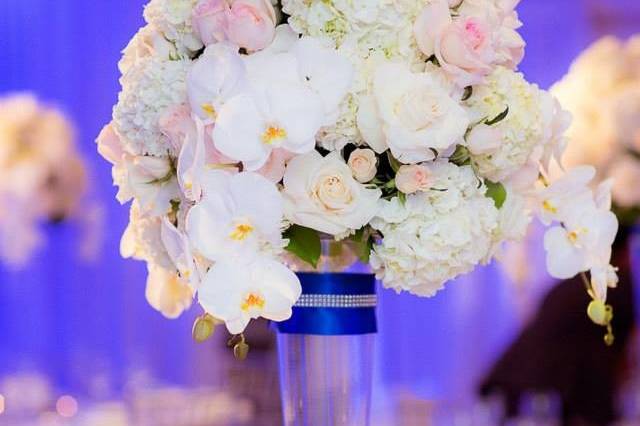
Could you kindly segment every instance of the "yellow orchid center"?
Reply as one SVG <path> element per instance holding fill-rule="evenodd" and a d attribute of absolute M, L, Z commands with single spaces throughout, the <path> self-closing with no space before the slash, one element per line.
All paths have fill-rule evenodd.
<path fill-rule="evenodd" d="M 254 227 L 248 222 L 244 222 L 242 223 L 238 223 L 228 237 L 236 241 L 242 241 L 249 237 L 250 234 L 254 231 Z"/>
<path fill-rule="evenodd" d="M 263 310 L 265 304 L 265 299 L 259 295 L 254 293 L 251 293 L 246 296 L 241 305 L 242 311 L 247 312 L 253 309 Z"/>
<path fill-rule="evenodd" d="M 275 126 L 269 126 L 264 132 L 261 136 L 262 142 L 266 144 L 272 144 L 277 141 L 284 139 L 287 135 L 286 131 L 283 128 Z"/>
<path fill-rule="evenodd" d="M 547 200 L 546 199 L 543 203 L 543 208 L 544 210 L 553 214 L 557 213 L 558 211 L 558 210 L 552 203 Z"/>
<path fill-rule="evenodd" d="M 216 119 L 218 115 L 216 110 L 214 106 L 210 103 L 203 103 L 201 107 L 202 109 L 208 117 L 215 120 Z"/>
<path fill-rule="evenodd" d="M 584 228 L 580 228 L 576 230 L 569 231 L 567 235 L 568 240 L 574 245 L 577 245 L 580 234 L 586 234 L 588 231 Z"/>

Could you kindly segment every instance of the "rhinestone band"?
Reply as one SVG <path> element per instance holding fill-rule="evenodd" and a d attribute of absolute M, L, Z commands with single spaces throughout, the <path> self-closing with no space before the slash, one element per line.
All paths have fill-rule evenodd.
<path fill-rule="evenodd" d="M 375 307 L 377 304 L 377 295 L 373 294 L 357 295 L 314 294 L 303 294 L 294 306 L 301 308 L 313 307 L 314 308 L 360 308 Z"/>

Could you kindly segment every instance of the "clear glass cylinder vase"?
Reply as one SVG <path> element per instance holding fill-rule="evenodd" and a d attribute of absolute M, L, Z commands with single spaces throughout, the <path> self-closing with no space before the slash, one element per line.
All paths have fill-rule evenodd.
<path fill-rule="evenodd" d="M 281 393 L 284 426 L 368 426 L 370 422 L 370 413 L 374 350 L 376 326 L 375 321 L 375 279 L 368 266 L 358 262 L 354 248 L 348 243 L 322 240 L 322 254 L 317 270 L 297 263 L 292 265 L 300 277 L 304 294 L 294 308 L 292 318 L 288 321 L 277 325 Z"/>

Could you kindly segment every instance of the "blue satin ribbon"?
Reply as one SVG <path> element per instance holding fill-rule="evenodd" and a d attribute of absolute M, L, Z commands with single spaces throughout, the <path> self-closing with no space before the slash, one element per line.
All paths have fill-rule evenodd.
<path fill-rule="evenodd" d="M 273 323 L 279 333 L 292 334 L 333 335 L 352 335 L 377 333 L 377 325 L 375 307 L 343 308 L 308 307 L 294 307 L 292 317 L 286 321 Z M 303 294 L 356 295 L 363 295 L 376 294 L 375 285 L 375 276 L 366 274 L 329 273 L 299 273 Z"/>

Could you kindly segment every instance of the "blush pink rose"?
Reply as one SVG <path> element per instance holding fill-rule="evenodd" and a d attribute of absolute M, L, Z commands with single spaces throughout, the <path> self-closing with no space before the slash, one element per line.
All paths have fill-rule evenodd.
<path fill-rule="evenodd" d="M 401 192 L 405 194 L 412 194 L 419 191 L 425 191 L 429 189 L 431 185 L 431 174 L 427 167 L 420 165 L 402 165 L 396 174 L 395 180 L 396 188 Z"/>
<path fill-rule="evenodd" d="M 440 41 L 440 56 L 444 61 L 445 64 L 449 64 L 463 69 L 471 73 L 482 74 L 487 74 L 491 69 L 490 65 L 495 56 L 492 48 L 490 39 L 491 35 L 487 24 L 476 18 L 471 17 L 466 19 L 457 20 L 452 23 L 443 31 Z"/>
<path fill-rule="evenodd" d="M 494 126 L 489 126 L 483 123 L 482 123 L 475 126 L 467 135 L 467 144 L 470 152 L 475 155 L 484 155 L 493 153 L 499 148 L 502 143 L 504 136 L 502 130 Z"/>
<path fill-rule="evenodd" d="M 269 0 L 236 0 L 231 3 L 231 8 L 227 16 L 227 27 L 226 34 L 228 39 L 235 44 L 250 51 L 256 51 L 266 48 L 273 40 L 275 35 L 276 19 L 275 11 Z"/>
<path fill-rule="evenodd" d="M 125 153 L 120 137 L 116 133 L 111 122 L 104 127 L 100 133 L 96 141 L 99 154 L 113 165 L 121 163 Z"/>
<path fill-rule="evenodd" d="M 169 140 L 174 153 L 178 153 L 180 152 L 185 139 L 189 135 L 195 138 L 196 127 L 191 115 L 191 110 L 186 104 L 182 104 L 170 108 L 162 115 L 158 123 L 160 130 Z"/>
<path fill-rule="evenodd" d="M 193 10 L 192 19 L 192 25 L 196 34 L 199 36 L 205 46 L 221 41 L 226 39 L 227 16 L 229 12 L 229 6 L 226 0 L 200 0 Z"/>
<path fill-rule="evenodd" d="M 356 180 L 361 183 L 366 183 L 371 181 L 375 176 L 377 172 L 377 159 L 375 153 L 370 149 L 356 149 L 351 154 L 348 161 L 348 164 Z"/>
<path fill-rule="evenodd" d="M 461 86 L 480 83 L 484 77 L 490 73 L 496 60 L 496 53 L 493 42 L 494 31 L 488 23 L 481 18 L 472 16 L 453 19 L 446 0 L 438 0 L 429 4 L 424 8 L 414 24 L 414 34 L 419 48 L 427 56 L 435 55 L 443 69 L 448 74 Z"/>

